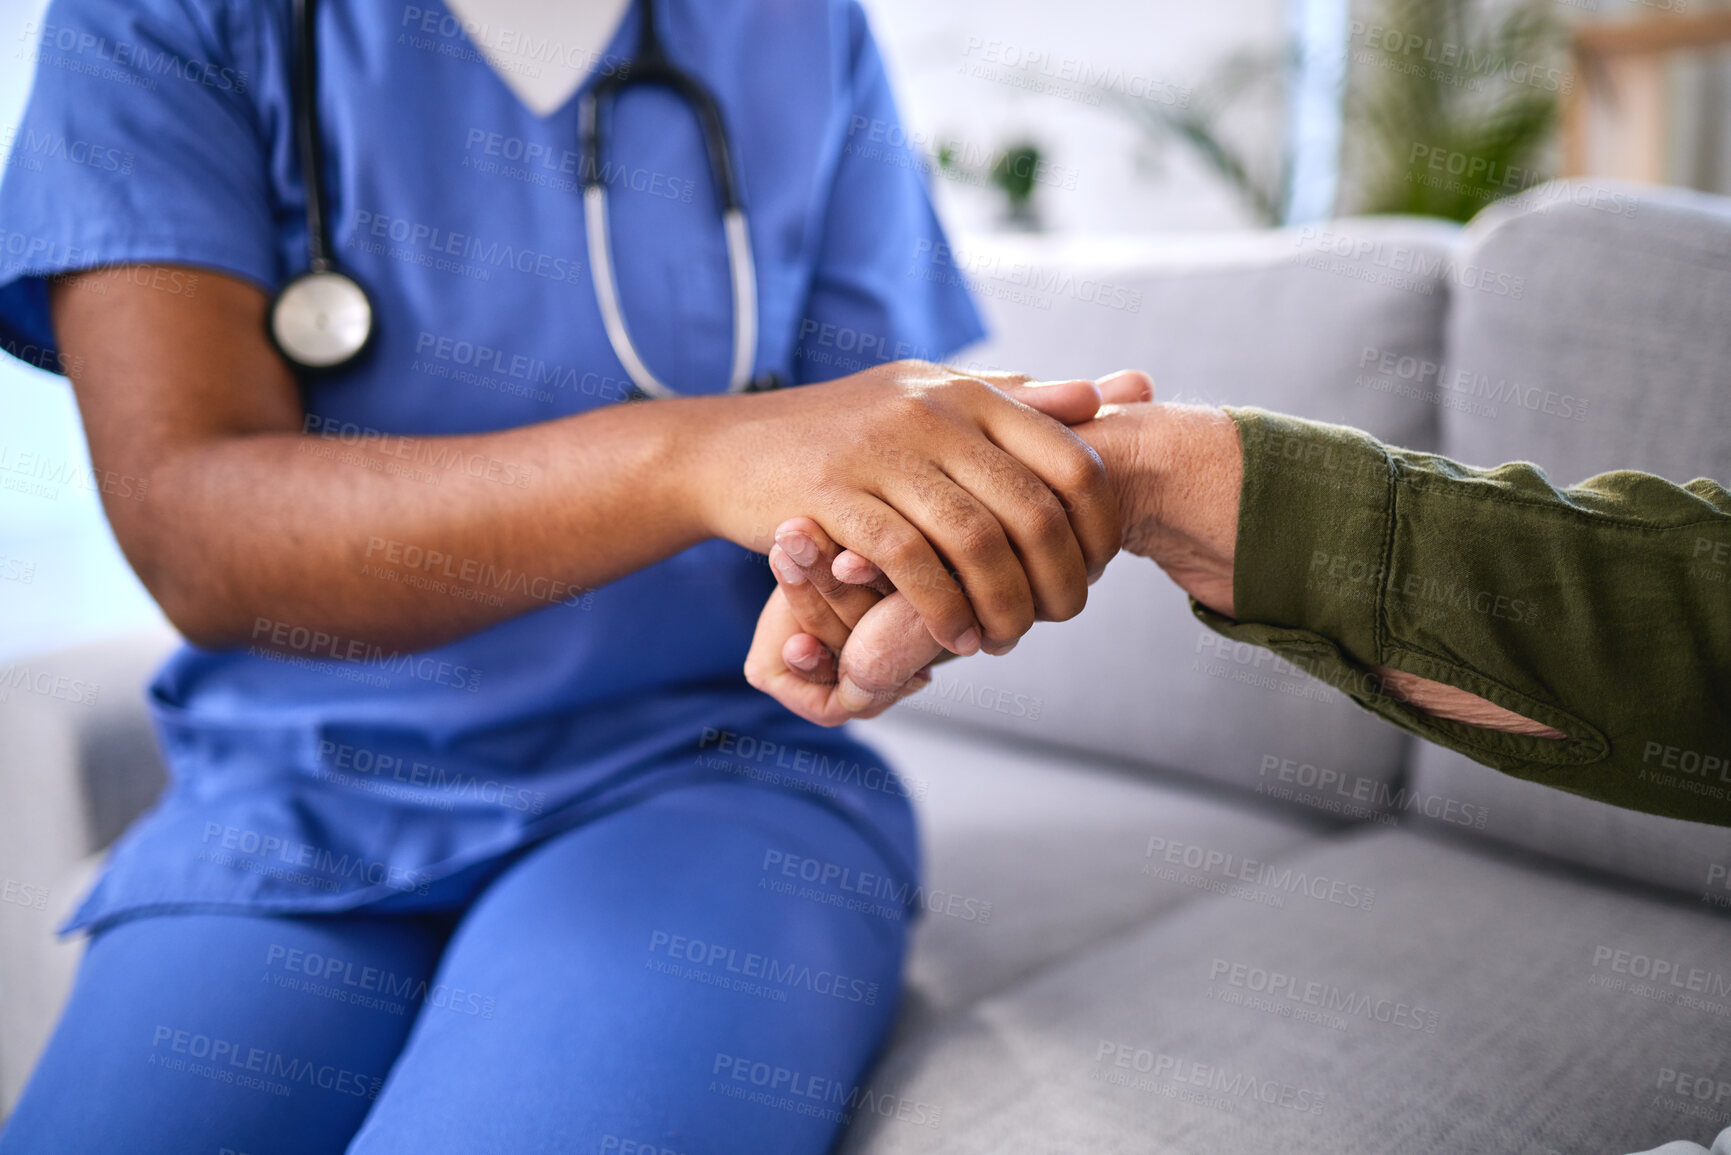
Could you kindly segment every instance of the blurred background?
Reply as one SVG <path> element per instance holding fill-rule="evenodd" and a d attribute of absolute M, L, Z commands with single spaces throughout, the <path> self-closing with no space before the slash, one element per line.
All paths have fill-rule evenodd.
<path fill-rule="evenodd" d="M 901 95 L 903 118 L 953 234 L 969 238 L 1008 231 L 1113 234 L 1185 233 L 1270 228 L 1353 214 L 1405 213 L 1465 221 L 1489 203 L 1555 176 L 1616 177 L 1731 194 L 1731 0 L 1213 0 L 1084 0 L 1006 5 L 999 0 L 866 0 Z M 0 357 L 0 659 L 144 626 L 158 615 L 120 556 L 102 519 L 70 391 L 60 379 Z M 0 148 L 8 152 L 31 78 L 32 38 L 46 0 L 0 0 Z"/>

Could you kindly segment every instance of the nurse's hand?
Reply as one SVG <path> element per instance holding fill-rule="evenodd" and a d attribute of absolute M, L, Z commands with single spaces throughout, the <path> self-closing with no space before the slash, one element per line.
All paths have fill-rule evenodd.
<path fill-rule="evenodd" d="M 1098 385 L 1083 380 L 1036 387 L 1020 376 L 964 374 L 938 365 L 910 361 L 890 364 L 832 382 L 744 398 L 713 399 L 689 463 L 695 495 L 711 533 L 761 551 L 768 546 L 772 527 L 798 515 L 809 515 L 831 540 L 876 564 L 937 642 L 954 653 L 1005 652 L 1037 620 L 1065 620 L 1082 611 L 1089 586 L 1121 545 L 1117 502 L 1098 454 L 1061 423 L 1091 419 L 1103 400 Z M 1042 412 L 1026 403 L 1038 393 Z"/>

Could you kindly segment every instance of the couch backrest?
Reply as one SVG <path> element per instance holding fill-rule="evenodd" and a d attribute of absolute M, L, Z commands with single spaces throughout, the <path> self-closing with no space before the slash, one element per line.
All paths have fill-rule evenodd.
<path fill-rule="evenodd" d="M 1481 214 L 1464 238 L 1461 262 L 1520 284 L 1519 296 L 1456 292 L 1447 341 L 1453 403 L 1442 412 L 1443 452 L 1475 466 L 1532 460 L 1563 486 L 1617 468 L 1641 469 L 1679 482 L 1702 476 L 1731 482 L 1731 200 L 1633 185 L 1592 185 L 1576 182 L 1544 186 Z M 1499 774 L 1448 751 L 1422 743 L 1414 763 L 1417 790 L 1482 806 L 1488 836 L 1651 882 L 1730 900 L 1731 831 L 1624 811 Z"/>
<path fill-rule="evenodd" d="M 989 314 L 994 339 L 963 361 L 1050 377 L 1093 376 L 1128 366 L 1150 370 L 1163 398 L 1253 404 L 1363 427 L 1401 444 L 1434 448 L 1438 434 L 1435 406 L 1405 395 L 1410 367 L 1440 359 L 1446 310 L 1446 260 L 1459 232 L 1424 221 L 1363 221 L 1262 235 L 1137 242 L 1018 240 L 959 254 Z M 1091 593 L 1088 609 L 1074 622 L 1038 627 L 1006 658 L 979 657 L 941 667 L 935 685 L 897 711 L 910 718 L 988 729 L 1208 778 L 1335 812 L 1343 795 L 1374 796 L 1401 778 L 1406 737 L 1263 650 L 1227 643 L 1191 617 L 1182 593 L 1149 561 L 1121 556 Z"/>

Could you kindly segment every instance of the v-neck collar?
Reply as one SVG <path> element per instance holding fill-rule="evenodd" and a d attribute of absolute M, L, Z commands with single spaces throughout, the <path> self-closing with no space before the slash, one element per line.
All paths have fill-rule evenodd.
<path fill-rule="evenodd" d="M 468 20 L 449 5 L 448 0 L 435 0 L 439 8 L 453 20 L 461 31 L 461 42 L 470 48 L 484 65 L 492 83 L 509 95 L 512 101 L 537 120 L 547 122 L 559 117 L 588 89 L 595 83 L 600 73 L 597 67 L 592 66 L 558 105 L 544 114 L 535 111 L 503 76 L 486 49 L 470 35 Z M 632 0 L 626 6 L 596 64 L 601 65 L 609 61 L 622 63 L 629 60 L 632 54 L 628 46 L 634 43 L 640 20 L 640 5 L 647 0 Z M 484 28 L 489 22 L 475 21 Z"/>

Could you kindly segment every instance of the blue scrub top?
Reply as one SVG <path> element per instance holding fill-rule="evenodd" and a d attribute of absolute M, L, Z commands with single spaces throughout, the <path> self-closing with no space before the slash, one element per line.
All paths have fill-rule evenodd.
<path fill-rule="evenodd" d="M 880 845 L 911 888 L 918 858 L 907 787 L 862 744 L 802 722 L 744 684 L 740 668 L 771 579 L 759 556 L 712 541 L 588 594 L 545 584 L 547 607 L 437 649 L 402 654 L 261 620 L 277 650 L 179 650 L 149 690 L 172 781 L 163 799 L 127 833 L 68 930 L 162 910 L 322 911 L 467 901 L 467 887 L 518 848 L 660 788 L 719 777 L 800 792 L 839 810 Z M 605 336 L 586 257 L 575 97 L 545 119 L 528 112 L 479 54 L 477 42 L 507 47 L 515 67 L 579 68 L 590 78 L 626 66 L 639 24 L 634 6 L 599 61 L 496 25 L 465 26 L 436 0 L 397 5 L 325 0 L 318 21 L 327 209 L 340 264 L 370 290 L 378 317 L 374 346 L 358 368 L 304 382 L 310 452 L 345 470 L 344 446 L 366 436 L 467 434 L 530 424 L 616 402 L 630 386 Z M 133 261 L 221 270 L 272 291 L 305 266 L 304 188 L 295 153 L 289 87 L 292 46 L 288 0 L 54 0 L 44 18 L 33 93 L 0 188 L 0 341 L 11 355 L 57 370 L 44 276 Z M 729 127 L 752 230 L 761 313 L 755 370 L 809 383 L 902 357 L 940 358 L 982 335 L 977 313 L 952 265 L 863 14 L 852 0 L 658 0 L 666 51 L 713 90 Z M 639 87 L 617 105 L 606 161 L 619 292 L 634 339 L 653 373 L 685 393 L 721 391 L 730 361 L 731 303 L 723 231 L 697 125 L 688 107 L 663 90 Z M 382 541 L 366 560 L 387 580 L 426 584 L 464 598 L 539 575 L 475 574 Z M 531 483 L 513 463 L 460 459 L 408 442 L 403 483 L 430 486 L 459 468 L 511 485 Z M 195 272 L 160 278 L 159 292 L 196 296 Z"/>

